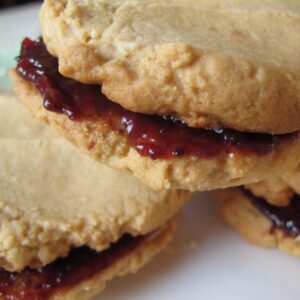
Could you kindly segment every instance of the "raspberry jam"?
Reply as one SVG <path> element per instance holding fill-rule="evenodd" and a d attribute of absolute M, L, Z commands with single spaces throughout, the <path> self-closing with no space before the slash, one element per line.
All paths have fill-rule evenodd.
<path fill-rule="evenodd" d="M 93 119 L 100 118 L 109 124 L 112 129 L 126 135 L 132 146 L 143 156 L 149 156 L 153 159 L 181 157 L 186 155 L 195 156 L 201 159 L 213 159 L 222 154 L 233 155 L 257 155 L 262 156 L 272 152 L 278 143 L 297 136 L 297 134 L 276 135 L 255 133 L 245 133 L 221 128 L 209 130 L 189 127 L 175 117 L 167 116 L 148 115 L 129 111 L 107 99 L 101 92 L 100 86 L 83 84 L 63 76 L 58 72 L 58 61 L 48 53 L 42 39 L 35 41 L 26 38 L 22 44 L 21 53 L 18 59 L 17 72 L 25 79 L 33 84 L 43 98 L 45 109 L 53 112 L 65 114 L 76 123 L 83 119 Z"/>
<path fill-rule="evenodd" d="M 258 197 L 254 196 L 251 192 L 243 189 L 245 194 L 247 197 L 255 207 L 257 209 L 269 219 L 272 221 L 273 225 L 270 232 L 277 228 L 281 230 L 288 236 L 295 238 L 300 235 L 300 196 L 295 194 L 291 201 L 289 205 L 284 207 L 278 207 L 270 204 L 263 198 Z"/>
<path fill-rule="evenodd" d="M 72 250 L 67 257 L 61 258 L 50 264 L 39 269 L 26 269 L 19 273 L 13 273 L 0 269 L 0 300 L 49 300 L 53 295 L 57 295 L 66 293 L 73 288 L 87 280 L 91 279 L 110 267 L 115 261 L 129 254 L 136 249 L 145 241 L 146 237 L 131 237 L 127 235 L 106 250 L 98 253 L 88 248 L 80 248 Z"/>

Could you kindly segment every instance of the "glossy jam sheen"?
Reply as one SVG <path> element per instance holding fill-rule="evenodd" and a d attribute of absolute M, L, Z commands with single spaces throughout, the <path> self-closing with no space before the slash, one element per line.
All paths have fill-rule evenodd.
<path fill-rule="evenodd" d="M 131 144 L 142 156 L 149 156 L 153 159 L 179 157 L 186 155 L 196 156 L 202 159 L 212 159 L 222 154 L 235 155 L 265 155 L 271 152 L 278 143 L 295 136 L 297 134 L 277 135 L 250 133 L 245 133 L 227 129 L 219 129 L 209 130 L 189 127 L 176 118 L 169 116 L 157 116 L 131 112 L 108 100 L 101 92 L 100 86 L 83 84 L 62 76 L 58 71 L 58 61 L 48 53 L 42 40 L 33 41 L 27 38 L 23 41 L 21 53 L 18 59 L 17 72 L 25 79 L 33 84 L 43 97 L 45 108 L 50 111 L 65 114 L 75 122 L 84 119 L 102 119 L 110 125 L 112 129 L 127 135 Z"/>
<path fill-rule="evenodd" d="M 66 258 L 62 258 L 42 268 L 34 270 L 27 269 L 19 273 L 13 273 L 0 269 L 0 300 L 48 300 L 51 296 L 67 292 L 74 287 L 83 282 L 92 278 L 108 268 L 117 260 L 129 254 L 142 244 L 146 237 L 136 237 L 124 236 L 122 239 L 105 251 L 98 253 L 87 248 L 80 248 L 72 250 Z"/>
<path fill-rule="evenodd" d="M 282 230 L 287 236 L 295 237 L 299 236 L 300 232 L 300 196 L 295 194 L 291 201 L 289 206 L 283 207 L 279 207 L 269 204 L 265 199 L 258 197 L 254 196 L 251 192 L 244 190 L 244 192 L 254 206 L 262 213 L 273 222 L 273 226 L 271 230 L 272 231 L 277 228 Z"/>

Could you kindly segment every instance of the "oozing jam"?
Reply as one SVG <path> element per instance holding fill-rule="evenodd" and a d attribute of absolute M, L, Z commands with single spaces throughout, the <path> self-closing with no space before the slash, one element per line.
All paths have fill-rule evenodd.
<path fill-rule="evenodd" d="M 244 192 L 253 205 L 262 213 L 268 218 L 272 221 L 273 225 L 271 231 L 277 228 L 282 230 L 287 236 L 295 237 L 299 236 L 300 232 L 300 196 L 295 194 L 291 201 L 289 205 L 285 207 L 278 207 L 270 204 L 263 198 L 258 197 L 254 196 L 250 191 L 244 190 Z"/>
<path fill-rule="evenodd" d="M 19 273 L 13 273 L 0 269 L 0 300 L 48 300 L 51 296 L 67 292 L 74 287 L 83 282 L 92 278 L 111 266 L 116 260 L 132 252 L 144 241 L 146 237 L 135 237 L 125 236 L 107 250 L 98 253 L 87 248 L 80 248 L 72 250 L 67 257 L 59 259 L 52 263 L 40 269 L 27 269 Z"/>
<path fill-rule="evenodd" d="M 85 119 L 103 119 L 114 130 L 126 135 L 132 146 L 143 156 L 149 156 L 153 159 L 179 157 L 186 155 L 195 156 L 202 159 L 212 159 L 222 154 L 257 155 L 261 156 L 270 153 L 278 143 L 298 136 L 295 134 L 277 135 L 239 132 L 234 130 L 220 128 L 209 130 L 189 127 L 175 117 L 142 114 L 129 111 L 107 99 L 101 92 L 100 86 L 83 84 L 77 81 L 62 76 L 58 71 L 58 61 L 48 53 L 42 39 L 35 41 L 26 38 L 22 44 L 21 54 L 18 59 L 17 71 L 23 78 L 32 83 L 43 97 L 45 109 L 53 112 L 66 114 L 69 118 L 75 122 Z"/>

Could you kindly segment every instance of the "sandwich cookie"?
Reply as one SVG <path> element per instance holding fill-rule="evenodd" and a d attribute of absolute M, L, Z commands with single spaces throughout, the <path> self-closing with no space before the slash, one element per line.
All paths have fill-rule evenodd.
<path fill-rule="evenodd" d="M 300 160 L 299 153 L 300 141 L 299 132 L 288 132 L 284 134 L 279 134 L 242 132 L 231 129 L 220 128 L 208 129 L 190 127 L 182 122 L 178 117 L 163 115 L 152 115 L 132 112 L 113 102 L 100 92 L 100 85 L 84 84 L 61 75 L 58 69 L 58 60 L 48 52 L 42 39 L 35 41 L 26 38 L 23 43 L 17 67 L 12 73 L 15 89 L 22 102 L 26 105 L 35 117 L 53 126 L 65 137 L 91 156 L 116 168 L 129 170 L 136 176 L 155 189 L 172 188 L 176 189 L 205 190 L 240 185 L 265 179 L 290 169 Z M 89 57 L 81 56 L 82 61 L 88 61 Z M 44 11 L 50 8 L 45 4 Z"/>
<path fill-rule="evenodd" d="M 24 42 L 16 74 L 13 75 L 17 93 L 35 116 L 47 122 L 80 148 L 94 157 L 114 167 L 128 170 L 155 189 L 170 188 L 196 190 L 206 190 L 244 184 L 265 179 L 292 168 L 298 161 L 300 119 L 300 82 L 298 53 L 300 48 L 300 8 L 298 2 L 281 0 L 265 1 L 209 0 L 193 1 L 186 0 L 112 1 L 45 0 L 40 15 L 43 39 L 50 56 L 42 48 L 41 42 Z"/>
<path fill-rule="evenodd" d="M 229 128 L 240 131 L 279 134 L 300 130 L 300 75 L 299 71 L 300 65 L 298 55 L 300 47 L 300 3 L 296 0 L 247 1 L 243 0 L 161 0 L 114 1 L 108 0 L 94 1 L 82 0 L 45 0 L 41 14 L 41 21 L 43 37 L 50 52 L 59 59 L 59 70 L 63 75 L 85 83 L 102 85 L 102 91 L 111 100 L 132 111 L 160 115 L 174 115 L 191 127 L 206 128 Z"/>
<path fill-rule="evenodd" d="M 276 247 L 281 250 L 290 254 L 300 257 L 300 245 L 299 241 L 300 231 L 300 196 L 296 194 L 291 198 L 288 205 L 283 207 L 273 205 L 267 202 L 264 198 L 256 196 L 243 187 L 216 191 L 215 194 L 219 202 L 219 211 L 224 220 L 235 229 L 248 241 L 257 245 L 265 247 Z"/>
<path fill-rule="evenodd" d="M 176 225 L 176 216 L 189 196 L 189 192 L 167 190 L 158 192 L 154 191 L 126 173 L 113 170 L 83 155 L 47 128 L 36 123 L 12 96 L 0 96 L 0 166 L 0 220 L 0 299 L 87 299 L 101 290 L 107 281 L 116 276 L 136 271 L 167 246 L 174 234 Z"/>
<path fill-rule="evenodd" d="M 271 178 L 260 182 L 248 184 L 244 186 L 247 189 L 253 194 L 258 197 L 263 197 L 268 202 L 276 206 L 285 206 L 289 205 L 290 201 L 295 193 L 300 195 L 300 166 L 298 166 L 276 178 Z"/>

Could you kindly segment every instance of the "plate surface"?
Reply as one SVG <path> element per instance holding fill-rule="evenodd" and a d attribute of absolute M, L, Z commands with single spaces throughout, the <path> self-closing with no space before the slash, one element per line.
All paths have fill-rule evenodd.
<path fill-rule="evenodd" d="M 274 250 L 261 249 L 246 243 L 219 220 L 214 212 L 213 203 L 207 194 L 196 195 L 182 214 L 176 239 L 170 248 L 142 270 L 136 275 L 131 275 L 113 280 L 102 294 L 93 300 L 181 300 L 192 299 L 215 300 L 256 300 L 276 299 L 300 300 L 299 280 L 300 276 L 300 260 Z M 6 76 L 8 68 L 14 65 L 14 58 L 17 54 L 20 42 L 24 36 L 36 37 L 40 34 L 37 21 L 38 7 L 35 5 L 23 7 L 17 10 L 9 10 L 0 12 L 0 88 L 6 88 L 10 86 L 9 81 Z"/>

